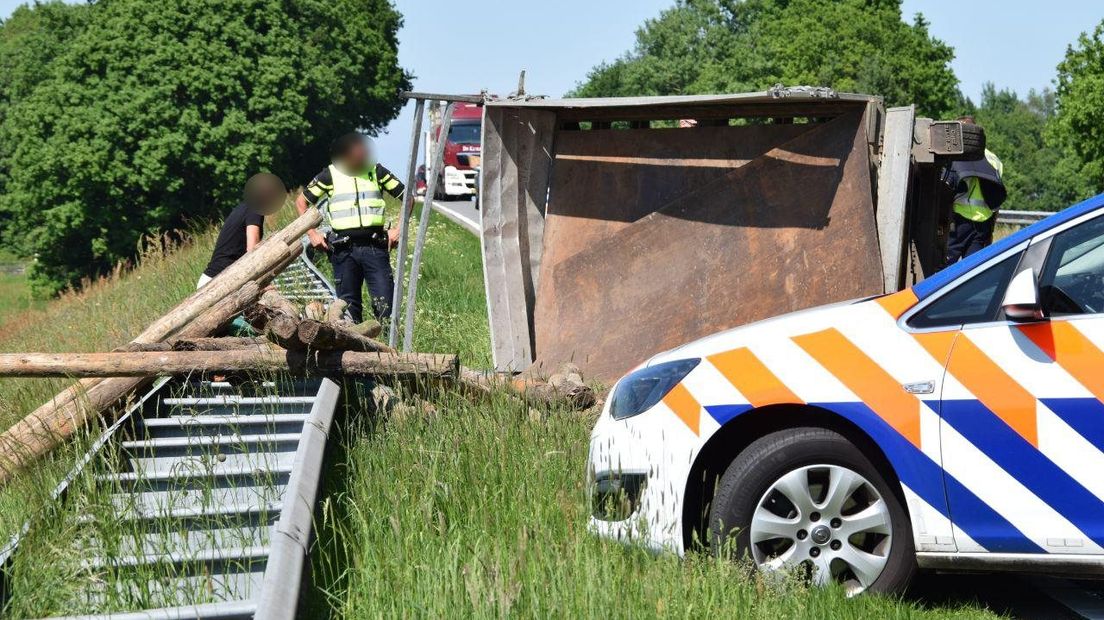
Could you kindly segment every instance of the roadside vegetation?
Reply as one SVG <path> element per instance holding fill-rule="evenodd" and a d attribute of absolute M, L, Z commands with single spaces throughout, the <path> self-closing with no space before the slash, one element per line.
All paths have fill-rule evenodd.
<path fill-rule="evenodd" d="M 683 560 L 594 538 L 585 530 L 589 508 L 584 486 L 584 466 L 592 415 L 552 411 L 538 416 L 505 399 L 477 406 L 450 394 L 380 413 L 363 388 L 347 385 L 350 406 L 337 426 L 315 524 L 317 535 L 311 558 L 312 583 L 306 595 L 306 617 L 700 617 L 719 614 L 750 618 L 867 618 L 990 617 L 986 611 L 970 607 L 925 609 L 915 603 L 868 596 L 848 601 L 840 590 L 807 590 L 801 583 L 754 578 L 742 567 L 697 554 Z M 84 564 L 94 543 L 119 545 L 132 535 L 111 519 L 104 490 L 90 482 L 105 463 L 94 464 L 76 483 L 64 504 L 49 502 L 49 492 L 88 443 L 86 435 L 0 491 L 0 528 L 13 534 L 26 518 L 35 516 L 37 525 L 16 556 L 10 582 L 14 595 L 2 615 L 15 618 L 79 610 L 88 603 L 77 596 L 88 584 L 113 584 L 120 576 Z M 0 350 L 102 350 L 119 344 L 191 291 L 211 248 L 212 234 L 205 231 L 176 246 L 146 250 L 138 267 L 0 323 Z M 466 364 L 482 368 L 490 363 L 478 241 L 458 227 L 435 216 L 426 250 L 417 317 L 417 349 L 460 353 Z M 7 425 L 54 393 L 65 382 L 15 379 L 0 382 L 0 423 Z M 96 528 L 81 527 L 81 514 L 99 514 Z M 101 604 L 122 609 L 127 599 L 115 597 Z"/>
<path fill-rule="evenodd" d="M 0 323 L 9 316 L 40 305 L 42 301 L 34 296 L 28 278 L 26 264 L 17 258 L 0 250 Z"/>

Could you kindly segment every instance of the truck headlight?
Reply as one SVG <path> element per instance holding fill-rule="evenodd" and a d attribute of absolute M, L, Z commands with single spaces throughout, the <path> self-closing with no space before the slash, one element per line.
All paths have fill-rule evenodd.
<path fill-rule="evenodd" d="M 610 405 L 611 416 L 616 420 L 628 418 L 646 411 L 657 403 L 701 362 L 699 358 L 694 358 L 663 363 L 637 370 L 622 379 L 614 390 Z"/>

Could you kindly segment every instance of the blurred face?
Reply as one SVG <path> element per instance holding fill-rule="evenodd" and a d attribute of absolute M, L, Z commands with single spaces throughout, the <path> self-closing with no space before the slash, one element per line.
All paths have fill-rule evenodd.
<path fill-rule="evenodd" d="M 282 181 L 274 175 L 262 173 L 250 178 L 246 184 L 244 194 L 244 201 L 249 209 L 263 215 L 272 215 L 278 212 L 285 203 L 287 197 L 287 193 Z"/>
<path fill-rule="evenodd" d="M 351 146 L 343 158 L 342 164 L 345 169 L 351 172 L 360 172 L 366 170 L 369 166 L 371 162 L 371 155 L 370 148 L 366 140 L 360 140 Z"/>

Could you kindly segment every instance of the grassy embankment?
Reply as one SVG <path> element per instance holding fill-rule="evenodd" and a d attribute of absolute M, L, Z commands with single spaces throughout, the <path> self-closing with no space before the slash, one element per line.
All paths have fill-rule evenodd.
<path fill-rule="evenodd" d="M 503 399 L 490 406 L 475 406 L 442 394 L 431 415 L 369 417 L 355 403 L 339 428 L 317 521 L 308 617 L 697 617 L 908 618 L 986 615 L 972 608 L 924 610 L 911 603 L 870 596 L 848 601 L 838 590 L 815 590 L 751 578 L 739 567 L 696 555 L 684 561 L 592 538 L 585 530 L 588 508 L 582 481 L 590 418 L 558 413 L 538 419 Z M 136 271 L 0 324 L 0 350 L 103 350 L 120 343 L 189 292 L 210 248 L 210 233 L 168 256 L 150 255 Z M 417 341 L 418 350 L 457 351 L 474 367 L 490 362 L 478 243 L 464 231 L 437 218 L 432 226 L 420 289 Z M 80 563 L 79 546 L 69 542 L 70 524 L 81 506 L 81 488 L 60 511 L 52 514 L 16 558 L 15 598 L 4 615 L 14 617 L 71 611 L 72 594 L 104 577 Z M 0 527 L 12 532 L 28 515 L 39 513 L 54 482 L 80 451 L 74 447 L 62 451 L 0 493 Z M 61 382 L 11 380 L 0 382 L 0 423 L 7 425 L 56 391 Z"/>
<path fill-rule="evenodd" d="M 0 250 L 0 324 L 7 317 L 32 308 L 40 306 L 44 303 L 33 296 L 25 271 L 25 263 L 10 255 Z"/>

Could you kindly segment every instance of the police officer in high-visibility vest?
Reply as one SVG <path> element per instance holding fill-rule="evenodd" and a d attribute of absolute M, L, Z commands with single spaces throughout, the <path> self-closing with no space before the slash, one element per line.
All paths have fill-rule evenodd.
<path fill-rule="evenodd" d="M 375 161 L 370 140 L 360 133 L 349 133 L 338 138 L 331 146 L 332 164 L 315 176 L 296 200 L 299 213 L 327 198 L 322 207 L 325 224 L 330 229 L 325 236 L 313 229 L 307 232 L 312 247 L 330 252 L 338 297 L 348 303 L 348 311 L 356 323 L 363 321 L 362 286 L 367 283 L 374 315 L 381 322 L 389 315 L 393 300 L 394 283 L 389 251 L 397 242 L 398 230 L 388 227 L 384 211 L 383 190 L 397 198 L 402 196 L 405 187 L 390 171 Z"/>
<path fill-rule="evenodd" d="M 947 245 L 946 262 L 951 264 L 992 244 L 996 213 L 1005 200 L 1007 193 L 1002 178 L 1004 165 L 995 154 L 986 149 L 984 158 L 973 161 L 955 161 L 945 170 L 944 179 L 953 192 L 953 221 Z M 974 124 L 973 116 L 966 116 L 959 119 L 963 123 Z"/>

